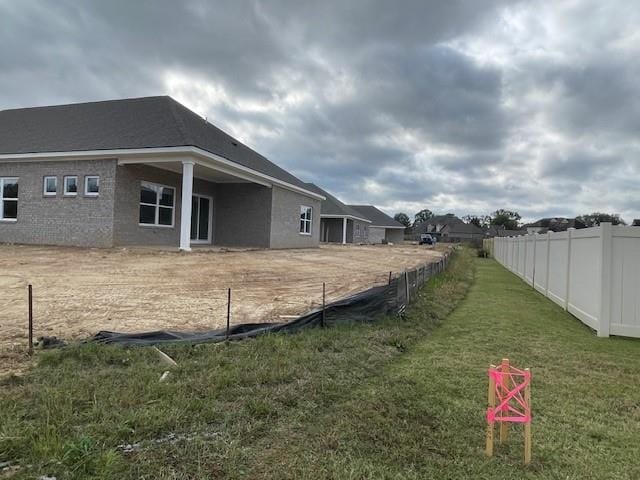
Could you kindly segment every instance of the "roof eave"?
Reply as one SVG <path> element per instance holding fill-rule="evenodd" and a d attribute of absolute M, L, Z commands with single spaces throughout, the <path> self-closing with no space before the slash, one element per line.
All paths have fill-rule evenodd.
<path fill-rule="evenodd" d="M 329 214 L 321 214 L 320 217 L 323 218 L 344 218 L 361 221 L 368 223 L 372 223 L 371 220 L 350 215 Z"/>
<path fill-rule="evenodd" d="M 138 157 L 143 156 L 174 154 L 189 154 L 206 158 L 233 170 L 245 173 L 267 181 L 271 184 L 305 195 L 318 200 L 326 200 L 324 196 L 244 166 L 215 154 L 194 146 L 175 146 L 171 147 L 153 147 L 133 149 L 119 149 L 97 150 L 46 152 L 20 153 L 10 153 L 0 154 L 0 161 L 39 161 L 54 160 L 59 161 L 67 159 L 71 160 L 103 158 L 110 158 L 126 156 Z"/>

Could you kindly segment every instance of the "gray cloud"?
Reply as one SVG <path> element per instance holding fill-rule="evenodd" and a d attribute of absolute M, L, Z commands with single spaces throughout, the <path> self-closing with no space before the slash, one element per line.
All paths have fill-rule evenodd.
<path fill-rule="evenodd" d="M 496 1 L 408 1 L 400 3 L 372 0 L 305 2 L 286 1 L 122 1 L 0 1 L 0 108 L 162 94 L 169 94 L 304 179 L 314 181 L 351 202 L 373 202 L 389 211 L 404 210 L 411 214 L 420 209 L 482 214 L 502 207 L 516 209 L 527 218 L 605 210 L 621 213 L 628 219 L 640 217 L 636 179 L 640 173 L 638 132 L 640 128 L 638 68 L 640 7 L 623 1 L 530 2 Z"/>

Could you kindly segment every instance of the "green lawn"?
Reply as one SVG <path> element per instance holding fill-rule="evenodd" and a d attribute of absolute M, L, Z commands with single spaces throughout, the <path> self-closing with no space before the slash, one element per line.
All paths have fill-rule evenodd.
<path fill-rule="evenodd" d="M 350 325 L 289 335 L 275 335 L 227 345 L 175 346 L 164 348 L 180 363 L 165 383 L 157 381 L 164 368 L 150 349 L 88 346 L 41 354 L 39 365 L 26 377 L 0 380 L 0 461 L 11 461 L 17 467 L 14 478 L 32 478 L 47 474 L 65 478 L 439 478 L 591 478 L 640 479 L 640 341 L 597 338 L 590 330 L 491 260 L 473 258 L 470 251 L 459 252 L 446 273 L 428 283 L 404 319 L 388 318 L 369 324 Z M 505 356 L 516 366 L 533 369 L 533 464 L 523 467 L 521 428 L 514 428 L 508 445 L 498 446 L 495 458 L 483 457 L 488 363 L 497 363 Z M 119 444 L 140 442 L 132 452 L 124 453 Z"/>

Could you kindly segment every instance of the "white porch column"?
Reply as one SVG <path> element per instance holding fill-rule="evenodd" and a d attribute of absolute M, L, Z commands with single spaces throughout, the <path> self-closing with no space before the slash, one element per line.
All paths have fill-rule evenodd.
<path fill-rule="evenodd" d="M 343 219 L 342 244 L 346 244 L 347 242 L 347 219 L 345 216 Z"/>
<path fill-rule="evenodd" d="M 187 251 L 191 250 L 190 244 L 191 228 L 192 203 L 193 183 L 193 169 L 195 162 L 190 160 L 184 160 L 182 163 L 182 185 L 181 208 L 180 237 L 180 250 Z"/>

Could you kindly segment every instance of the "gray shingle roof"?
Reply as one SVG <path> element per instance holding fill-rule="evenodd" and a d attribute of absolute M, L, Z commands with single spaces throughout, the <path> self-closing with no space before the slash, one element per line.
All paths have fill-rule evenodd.
<path fill-rule="evenodd" d="M 0 154 L 17 154 L 151 148 L 193 146 L 225 158 L 240 165 L 301 188 L 306 188 L 306 184 L 291 174 L 205 120 L 169 96 L 158 96 L 74 104 L 6 110 L 0 111 Z"/>
<path fill-rule="evenodd" d="M 317 193 L 326 197 L 326 200 L 322 201 L 321 208 L 321 215 L 326 215 L 346 217 L 352 217 L 367 220 L 367 217 L 363 216 L 360 212 L 347 205 L 323 189 L 312 183 L 306 183 L 306 188 L 311 191 Z"/>
<path fill-rule="evenodd" d="M 359 212 L 363 216 L 372 221 L 371 226 L 398 228 L 404 229 L 405 226 L 372 205 L 348 205 L 353 209 Z"/>
<path fill-rule="evenodd" d="M 447 225 L 450 233 L 456 233 L 477 234 L 484 234 L 484 230 L 473 224 L 468 224 L 463 222 L 461 223 L 452 223 Z"/>
<path fill-rule="evenodd" d="M 444 226 L 446 225 L 451 227 L 457 225 L 465 223 L 461 219 L 456 216 L 451 214 L 442 215 L 434 216 L 422 222 L 416 223 L 413 226 L 413 232 L 415 236 L 422 233 L 427 233 L 429 225 L 435 226 L 440 225 Z"/>
<path fill-rule="evenodd" d="M 569 228 L 585 228 L 586 226 L 584 223 L 576 218 L 554 217 L 544 218 L 540 219 L 535 222 L 524 225 L 523 228 L 530 227 L 534 227 L 547 228 L 553 231 L 558 231 L 565 230 Z"/>

